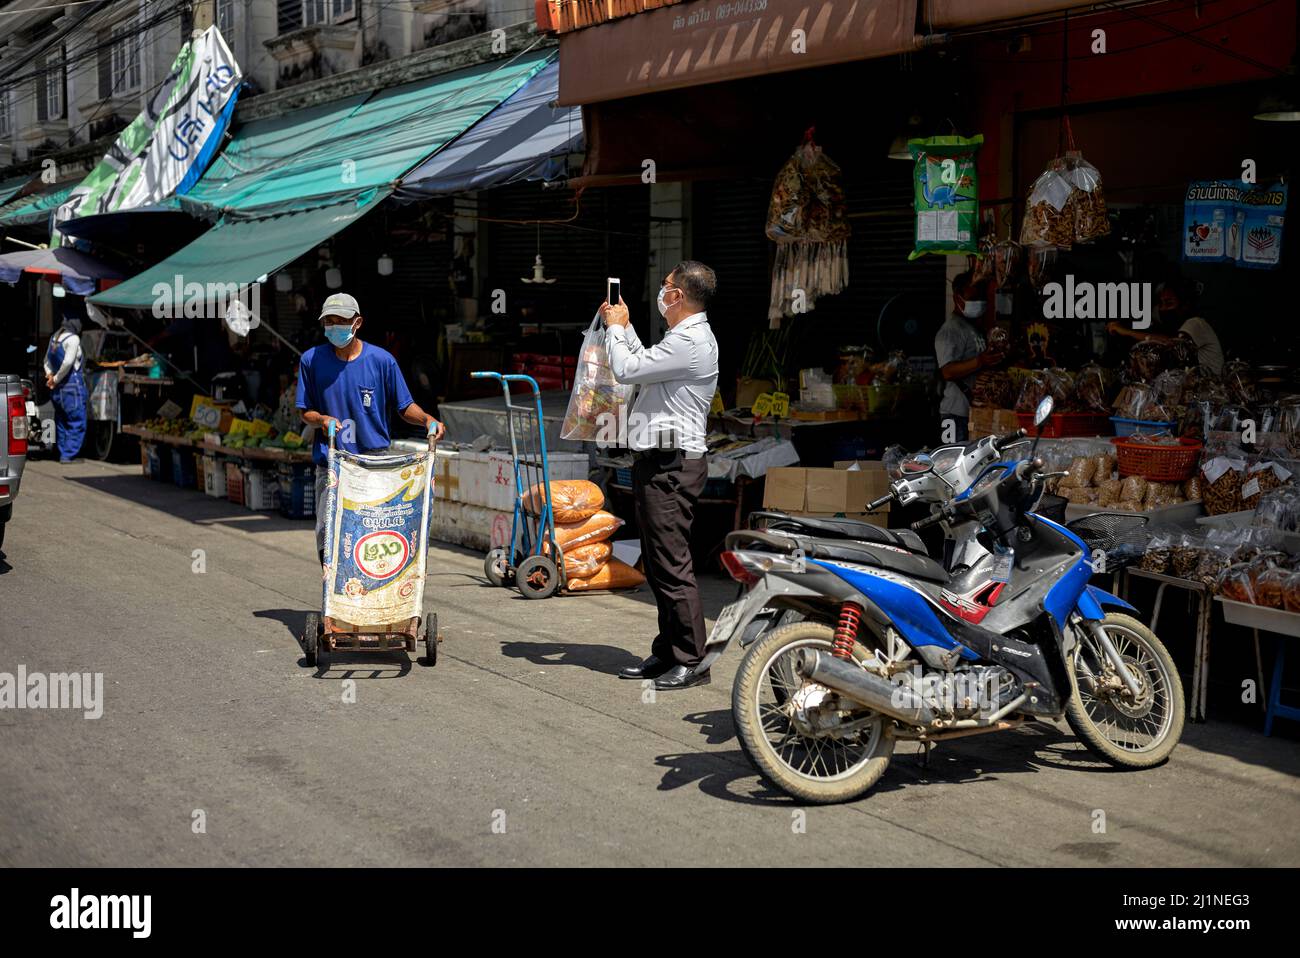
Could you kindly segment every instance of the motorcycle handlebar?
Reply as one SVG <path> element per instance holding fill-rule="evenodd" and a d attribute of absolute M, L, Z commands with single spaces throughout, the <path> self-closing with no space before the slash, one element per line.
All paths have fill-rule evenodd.
<path fill-rule="evenodd" d="M 892 493 L 885 495 L 874 501 L 868 504 L 866 511 L 871 512 L 880 507 L 890 502 L 893 497 Z"/>
<path fill-rule="evenodd" d="M 1027 435 L 1026 430 L 1021 428 L 997 437 L 994 441 L 994 445 L 1000 448 L 1006 446 L 1023 438 Z"/>

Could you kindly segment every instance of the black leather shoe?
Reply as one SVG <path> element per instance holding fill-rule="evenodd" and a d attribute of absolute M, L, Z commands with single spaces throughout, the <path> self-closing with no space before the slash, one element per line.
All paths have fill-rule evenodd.
<path fill-rule="evenodd" d="M 655 680 L 654 688 L 658 690 L 675 690 L 710 684 L 711 678 L 709 671 L 696 672 L 694 668 L 682 665 L 677 665 L 672 667 Z"/>
<path fill-rule="evenodd" d="M 672 668 L 672 663 L 663 660 L 652 654 L 639 664 L 622 669 L 618 674 L 618 678 L 631 680 L 656 679 Z"/>

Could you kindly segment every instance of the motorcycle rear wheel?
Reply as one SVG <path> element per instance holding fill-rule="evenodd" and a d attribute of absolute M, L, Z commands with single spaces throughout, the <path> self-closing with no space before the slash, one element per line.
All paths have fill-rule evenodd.
<path fill-rule="evenodd" d="M 1093 644 L 1090 635 L 1082 635 L 1069 670 L 1072 689 L 1065 713 L 1067 723 L 1089 750 L 1116 766 L 1128 769 L 1146 769 L 1165 762 L 1180 740 L 1185 720 L 1185 702 L 1180 678 L 1171 656 L 1155 634 L 1141 622 L 1130 616 L 1111 612 L 1101 622 L 1129 668 L 1136 668 L 1139 681 L 1152 698 L 1143 715 L 1128 715 L 1122 706 L 1104 696 L 1096 696 L 1080 683 L 1081 669 L 1088 668 L 1095 672 L 1102 654 Z M 1149 732 L 1152 740 L 1138 744 L 1134 741 Z"/>
<path fill-rule="evenodd" d="M 826 624 L 803 621 L 776 628 L 752 643 L 739 665 L 733 687 L 732 712 L 742 750 L 763 777 L 798 800 L 813 804 L 841 803 L 858 798 L 875 785 L 888 767 L 895 745 L 891 721 L 882 715 L 860 732 L 853 745 L 835 740 L 801 735 L 782 709 L 788 697 L 799 690 L 792 688 L 777 696 L 776 687 L 789 679 L 794 652 L 804 647 L 832 651 L 834 631 Z M 775 743 L 772 739 L 784 729 L 784 736 Z"/>

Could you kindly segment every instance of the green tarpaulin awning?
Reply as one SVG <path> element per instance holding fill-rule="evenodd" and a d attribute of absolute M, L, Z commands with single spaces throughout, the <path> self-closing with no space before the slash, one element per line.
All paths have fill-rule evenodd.
<path fill-rule="evenodd" d="M 206 303 L 227 301 L 234 287 L 253 284 L 258 277 L 276 271 L 360 218 L 388 195 L 388 190 L 368 190 L 360 196 L 313 209 L 260 216 L 230 216 L 161 263 L 89 299 L 98 306 L 169 310 L 171 314 L 188 302 Z"/>
<path fill-rule="evenodd" d="M 24 186 L 31 180 L 32 175 L 25 175 L 1 180 L 0 181 L 0 205 L 7 203 Z"/>
<path fill-rule="evenodd" d="M 254 207 L 311 205 L 322 197 L 393 185 L 397 179 L 454 139 L 504 101 L 556 57 L 554 50 L 529 53 L 510 60 L 491 62 L 250 123 L 240 127 L 197 184 L 182 198 L 186 207 L 195 202 L 225 209 L 247 210 Z"/>
<path fill-rule="evenodd" d="M 201 294 L 209 302 L 222 298 L 222 291 L 276 271 L 359 218 L 391 194 L 400 177 L 446 145 L 505 100 L 556 57 L 552 50 L 485 64 L 244 124 L 192 189 L 179 200 L 185 210 L 221 216 L 214 228 L 154 267 L 90 299 L 99 306 L 148 309 L 176 306 L 178 300 L 191 301 Z"/>
<path fill-rule="evenodd" d="M 76 184 L 72 183 L 63 187 L 43 194 L 37 197 L 28 196 L 0 208 L 0 226 L 9 227 L 41 225 L 47 223 L 53 210 L 66 201 Z"/>

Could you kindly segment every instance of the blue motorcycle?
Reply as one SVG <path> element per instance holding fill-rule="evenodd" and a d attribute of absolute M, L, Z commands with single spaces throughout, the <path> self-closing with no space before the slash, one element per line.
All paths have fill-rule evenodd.
<path fill-rule="evenodd" d="M 1145 769 L 1166 761 L 1181 737 L 1185 712 L 1182 686 L 1172 658 L 1155 634 L 1134 616 L 1132 605 L 1088 584 L 1097 566 L 1089 546 L 1074 531 L 1034 512 L 1049 477 L 1031 451 L 1029 459 L 992 462 L 964 489 L 913 526 L 975 524 L 982 549 L 979 561 L 950 571 L 902 538 L 895 544 L 752 530 L 731 532 L 723 565 L 748 591 L 723 611 L 709 639 L 719 651 L 737 635 L 750 644 L 735 677 L 731 711 L 743 751 L 764 777 L 802 802 L 833 803 L 859 798 L 881 778 L 900 738 L 926 743 L 1013 728 L 1029 720 L 1063 718 L 1089 749 L 1120 768 Z M 910 475 L 924 473 L 928 457 L 916 456 L 906 465 Z M 1052 411 L 1050 397 L 1035 415 L 1039 432 Z M 961 596 L 978 596 L 973 607 L 953 601 Z"/>

